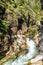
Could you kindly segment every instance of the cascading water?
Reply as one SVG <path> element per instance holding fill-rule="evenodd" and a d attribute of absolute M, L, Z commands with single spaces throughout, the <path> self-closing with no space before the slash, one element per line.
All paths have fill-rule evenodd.
<path fill-rule="evenodd" d="M 19 56 L 19 57 L 14 60 L 15 59 L 11 59 L 1 65 L 27 65 L 28 61 L 35 57 L 38 53 L 38 49 L 35 42 L 34 41 L 29 39 L 30 38 L 26 38 L 26 42 L 28 46 L 27 48 L 28 52 L 24 55 Z M 20 40 L 19 39 L 19 41 L 20 41 Z"/>

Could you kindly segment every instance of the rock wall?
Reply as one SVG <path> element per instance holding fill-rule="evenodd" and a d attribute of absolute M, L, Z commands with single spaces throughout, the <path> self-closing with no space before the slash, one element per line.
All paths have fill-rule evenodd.
<path fill-rule="evenodd" d="M 19 35 L 23 34 L 21 35 L 26 35 L 31 38 L 32 37 L 33 39 L 34 35 L 38 32 L 39 27 L 37 27 L 36 22 L 36 18 L 39 16 L 36 17 L 35 11 L 30 7 L 34 7 L 29 5 L 31 5 L 34 3 L 34 6 L 35 4 L 35 0 L 33 0 L 33 3 L 32 0 L 29 2 L 29 0 L 24 0 L 26 1 L 22 0 L 24 1 L 19 0 L 18 2 L 18 0 L 6 1 L 3 0 L 3 1 L 0 0 L 0 46 L 1 50 L 0 48 L 0 53 L 4 53 L 2 54 L 6 55 L 6 51 L 7 52 L 14 47 L 12 46 L 15 42 L 16 43 L 17 34 L 21 34 Z M 38 9 L 37 7 L 36 9 Z M 29 3 L 30 3 L 31 4 L 29 4 Z M 37 6 L 35 6 L 35 7 L 36 7 Z M 38 10 L 38 12 L 39 12 L 39 11 Z"/>

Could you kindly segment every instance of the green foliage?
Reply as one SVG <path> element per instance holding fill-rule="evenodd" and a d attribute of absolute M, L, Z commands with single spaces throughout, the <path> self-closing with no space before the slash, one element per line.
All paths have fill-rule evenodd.
<path fill-rule="evenodd" d="M 24 16 L 27 16 L 28 13 L 30 15 L 30 19 L 35 19 L 37 23 L 38 19 L 39 21 L 41 17 L 40 16 L 40 0 L 0 0 L 0 5 L 6 8 L 5 14 L 6 13 L 10 13 L 9 12 L 13 14 L 16 19 L 18 18 L 17 13 L 20 17 L 21 15 L 24 20 Z M 10 22 L 11 20 L 9 19 L 12 19 L 11 16 L 8 16 L 6 21 L 4 21 L 6 20 L 1 20 L 0 23 L 0 29 L 4 30 L 6 32 L 8 28 L 7 23 L 6 22 L 7 21 Z M 32 28 L 30 28 L 28 33 L 30 33 L 29 36 L 33 35 L 33 32 L 34 34 L 36 29 L 33 30 L 33 26 L 30 27 Z M 36 28 L 36 27 L 35 26 L 35 28 Z"/>
<path fill-rule="evenodd" d="M 27 35 L 31 38 L 32 38 L 38 33 L 37 29 L 38 31 L 38 27 L 35 26 L 37 25 L 32 25 L 34 26 L 30 26 L 28 31 L 26 35 Z"/>
<path fill-rule="evenodd" d="M 9 11 L 9 12 L 12 11 L 14 13 L 15 11 L 17 12 L 17 11 L 20 12 L 20 10 L 23 11 L 24 9 L 25 11 L 28 10 L 30 14 L 32 15 L 33 13 L 31 14 L 31 12 L 30 12 L 31 10 L 33 10 L 32 12 L 34 12 L 38 14 L 40 13 L 40 2 L 39 2 L 40 0 L 9 0 L 8 2 L 7 0 L 2 0 L 0 2 L 1 5 L 3 5 L 6 9 L 7 10 L 7 13 Z M 33 5 L 31 4 L 32 2 L 33 1 Z M 37 2 L 37 3 L 36 2 Z M 35 3 L 36 3 L 36 4 Z M 35 5 L 34 4 L 35 4 Z M 22 9 L 23 8 L 23 9 Z M 30 11 L 29 11 L 30 10 Z"/>
<path fill-rule="evenodd" d="M 8 28 L 8 27 L 5 21 L 1 20 L 0 21 L 0 37 L 4 37 L 7 32 Z"/>
<path fill-rule="evenodd" d="M 5 21 L 1 20 L 0 21 L 0 30 L 4 30 L 6 33 L 8 28 Z"/>

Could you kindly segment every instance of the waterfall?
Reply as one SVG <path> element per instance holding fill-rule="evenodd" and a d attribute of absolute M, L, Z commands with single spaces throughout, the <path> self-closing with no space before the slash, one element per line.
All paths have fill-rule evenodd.
<path fill-rule="evenodd" d="M 28 52 L 26 54 L 22 55 L 21 55 L 17 58 L 15 60 L 13 59 L 8 60 L 7 62 L 3 63 L 3 65 L 27 65 L 28 61 L 35 57 L 37 55 L 38 51 L 38 49 L 35 42 L 32 40 L 28 38 L 26 38 L 26 42 L 28 46 L 27 48 Z"/>

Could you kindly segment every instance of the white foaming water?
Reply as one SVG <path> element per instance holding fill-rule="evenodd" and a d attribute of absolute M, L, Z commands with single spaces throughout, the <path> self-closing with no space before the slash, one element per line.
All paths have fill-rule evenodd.
<path fill-rule="evenodd" d="M 32 41 L 34 40 L 30 40 L 29 38 L 26 38 L 26 40 L 28 47 L 27 46 L 28 51 L 27 54 L 19 56 L 19 57 L 14 60 L 9 60 L 2 65 L 27 65 L 28 61 L 34 57 L 35 57 L 38 52 L 38 51 L 36 44 Z"/>
<path fill-rule="evenodd" d="M 36 58 L 32 59 L 31 60 L 32 63 L 36 63 L 38 61 L 43 59 L 43 55 L 38 55 Z"/>

